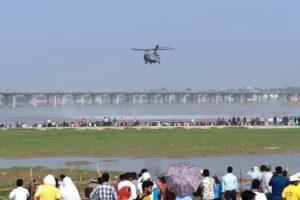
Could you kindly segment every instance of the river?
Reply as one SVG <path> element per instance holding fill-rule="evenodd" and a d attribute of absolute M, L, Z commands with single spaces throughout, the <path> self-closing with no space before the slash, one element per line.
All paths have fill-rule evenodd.
<path fill-rule="evenodd" d="M 40 157 L 36 158 L 14 159 L 0 158 L 0 168 L 8 168 L 16 166 L 32 167 L 39 166 L 55 169 L 60 168 L 76 168 L 86 170 L 96 170 L 96 166 L 97 164 L 102 171 L 108 170 L 109 171 L 135 171 L 139 172 L 142 168 L 146 168 L 153 174 L 157 174 L 166 173 L 169 167 L 173 164 L 188 161 L 203 168 L 210 169 L 212 175 L 220 176 L 224 175 L 228 166 L 233 166 L 235 174 L 239 175 L 241 169 L 244 176 L 248 170 L 254 166 L 259 166 L 262 164 L 268 163 L 272 165 L 272 171 L 277 166 L 281 166 L 284 168 L 288 167 L 289 175 L 300 171 L 300 153 L 288 153 L 284 154 L 257 155 L 250 155 L 246 156 L 242 155 L 224 156 L 197 157 L 175 158 L 134 158 L 126 157 L 128 158 L 114 157 L 70 157 Z M 81 166 L 74 166 L 66 164 L 69 162 L 75 162 L 77 161 L 88 161 L 89 164 Z"/>

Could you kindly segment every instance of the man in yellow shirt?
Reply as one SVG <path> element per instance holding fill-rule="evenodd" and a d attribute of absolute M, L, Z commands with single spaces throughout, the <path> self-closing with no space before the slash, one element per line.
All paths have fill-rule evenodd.
<path fill-rule="evenodd" d="M 290 175 L 289 182 L 290 180 L 290 185 L 284 188 L 283 192 L 282 193 L 282 200 L 300 200 L 300 191 L 298 186 L 297 186 L 299 181 L 300 181 L 299 177 L 296 175 L 292 175 L 291 177 Z"/>
<path fill-rule="evenodd" d="M 152 181 L 147 180 L 142 183 L 142 188 L 143 192 L 139 197 L 138 199 L 141 200 L 151 200 L 150 195 L 151 194 L 153 189 L 153 185 L 154 185 Z"/>
<path fill-rule="evenodd" d="M 36 191 L 35 196 L 34 194 L 35 199 L 46 200 L 61 200 L 61 194 L 59 189 L 55 187 L 56 183 L 55 179 L 53 175 L 48 175 L 44 178 L 43 183 L 44 181 L 44 185 L 43 185 Z"/>

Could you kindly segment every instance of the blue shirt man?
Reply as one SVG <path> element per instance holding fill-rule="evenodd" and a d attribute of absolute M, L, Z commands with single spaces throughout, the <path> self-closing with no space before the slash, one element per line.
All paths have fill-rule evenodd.
<path fill-rule="evenodd" d="M 272 192 L 271 197 L 272 195 L 272 200 L 281 200 L 282 198 L 282 196 L 281 195 L 285 187 L 289 185 L 289 179 L 285 177 L 282 176 L 282 167 L 279 166 L 275 168 L 276 172 L 276 175 L 275 175 L 270 179 L 269 186 L 272 186 Z"/>

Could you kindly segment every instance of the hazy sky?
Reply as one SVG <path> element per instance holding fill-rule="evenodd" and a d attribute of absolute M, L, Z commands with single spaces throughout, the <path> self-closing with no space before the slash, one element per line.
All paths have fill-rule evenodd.
<path fill-rule="evenodd" d="M 173 90 L 177 89 L 192 88 L 193 90 L 239 88 L 245 86 L 250 86 L 266 88 L 273 87 L 300 86 L 300 11 L 300 1 L 296 0 L 286 1 L 269 0 L 233 1 L 191 0 L 187 1 L 173 0 L 153 0 L 149 1 L 137 0 L 87 0 L 53 0 L 49 1 L 13 0 L 6 1 L 2 0 L 0 6 L 0 88 L 29 89 L 72 90 L 127 90 L 158 89 L 162 87 Z M 161 65 L 145 65 L 143 61 L 143 52 L 130 51 L 130 48 L 151 48 L 157 44 L 164 45 L 172 45 L 177 50 L 161 52 Z"/>

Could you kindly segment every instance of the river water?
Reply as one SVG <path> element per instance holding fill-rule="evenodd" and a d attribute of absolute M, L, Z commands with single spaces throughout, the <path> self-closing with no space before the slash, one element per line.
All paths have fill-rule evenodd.
<path fill-rule="evenodd" d="M 19 122 L 25 122 L 29 123 L 36 122 L 42 123 L 48 119 L 59 120 L 59 121 L 66 120 L 76 120 L 84 118 L 88 119 L 92 118 L 97 119 L 101 119 L 106 116 L 119 118 L 122 117 L 125 119 L 132 119 L 136 118 L 140 120 L 159 119 L 175 119 L 179 120 L 190 119 L 215 119 L 219 116 L 226 117 L 241 116 L 266 116 L 276 116 L 274 115 L 282 116 L 286 115 L 291 116 L 300 116 L 300 104 L 283 104 L 275 103 L 273 104 L 220 104 L 198 105 L 120 105 L 90 106 L 68 106 L 64 107 L 60 106 L 56 107 L 47 106 L 41 107 L 18 107 L 14 108 L 0 107 L 0 122 L 5 122 L 10 123 L 18 121 Z"/>
<path fill-rule="evenodd" d="M 212 175 L 220 176 L 224 175 L 228 166 L 233 166 L 235 175 L 240 175 L 240 169 L 244 177 L 248 170 L 254 166 L 259 166 L 262 164 L 268 163 L 272 165 L 273 171 L 276 166 L 281 166 L 284 168 L 288 167 L 289 175 L 300 171 L 300 153 L 287 153 L 285 154 L 257 155 L 239 156 L 241 155 L 227 156 L 194 157 L 180 158 L 135 158 L 107 157 L 103 158 L 93 157 L 44 157 L 20 159 L 12 159 L 0 158 L 0 168 L 8 168 L 16 166 L 32 167 L 39 166 L 55 169 L 60 168 L 76 168 L 86 170 L 96 170 L 96 164 L 103 171 L 107 170 L 112 171 L 135 171 L 139 172 L 142 168 L 146 168 L 153 174 L 157 174 L 166 173 L 169 167 L 173 164 L 188 161 L 202 168 L 206 168 L 210 169 Z M 67 162 L 73 162 L 75 161 L 87 161 L 91 163 L 89 164 L 81 166 L 73 166 L 67 165 Z"/>

